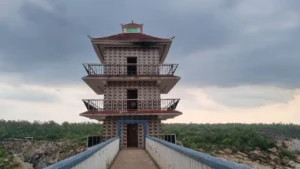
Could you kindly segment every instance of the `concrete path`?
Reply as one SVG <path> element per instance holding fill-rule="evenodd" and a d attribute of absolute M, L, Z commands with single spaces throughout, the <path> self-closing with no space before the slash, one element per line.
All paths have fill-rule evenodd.
<path fill-rule="evenodd" d="M 152 160 L 148 154 L 145 149 L 122 149 L 117 156 L 110 169 L 158 169 L 156 165 Z"/>

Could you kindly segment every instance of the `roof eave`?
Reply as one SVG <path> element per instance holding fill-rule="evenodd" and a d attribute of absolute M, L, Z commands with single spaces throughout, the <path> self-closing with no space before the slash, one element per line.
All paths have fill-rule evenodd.
<path fill-rule="evenodd" d="M 104 56 L 103 52 L 101 48 L 101 45 L 112 45 L 125 44 L 137 42 L 153 42 L 160 43 L 164 46 L 160 57 L 159 64 L 162 64 L 164 61 L 168 53 L 171 46 L 172 42 L 175 37 L 173 37 L 168 39 L 156 40 L 106 40 L 95 38 L 88 36 L 90 39 L 96 53 L 99 59 L 103 64 L 104 62 Z"/>

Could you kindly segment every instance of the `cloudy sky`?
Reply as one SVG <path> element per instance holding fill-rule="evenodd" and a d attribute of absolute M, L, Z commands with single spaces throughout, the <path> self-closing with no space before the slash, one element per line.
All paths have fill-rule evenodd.
<path fill-rule="evenodd" d="M 147 1 L 133 0 L 119 1 L 89 0 L 0 0 L 0 119 L 13 120 L 38 120 L 43 121 L 54 120 L 58 122 L 68 121 L 77 122 L 89 120 L 78 115 L 86 109 L 80 99 L 93 98 L 100 98 L 80 79 L 85 73 L 81 63 L 99 62 L 87 35 L 98 37 L 121 33 L 120 24 L 125 24 L 133 20 L 138 23 L 144 23 L 144 33 L 165 38 L 176 36 L 171 48 L 166 63 L 180 63 L 177 74 L 183 78 L 174 89 L 167 95 L 163 95 L 164 98 L 181 98 L 178 109 L 185 114 L 167 122 L 222 123 L 230 122 L 251 123 L 269 123 L 276 122 L 300 124 L 300 54 L 300 0 L 232 0 L 228 1 L 222 0 L 157 0 Z"/>

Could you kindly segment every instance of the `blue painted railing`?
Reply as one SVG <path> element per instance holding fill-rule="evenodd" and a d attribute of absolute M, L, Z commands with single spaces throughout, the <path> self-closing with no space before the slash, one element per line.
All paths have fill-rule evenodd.
<path fill-rule="evenodd" d="M 190 149 L 174 144 L 168 142 L 154 137 L 146 136 L 146 149 L 152 158 L 161 168 L 184 169 L 200 169 L 204 168 L 223 169 L 253 169 L 252 167 L 245 165 L 232 162 L 206 154 Z"/>
<path fill-rule="evenodd" d="M 85 151 L 73 156 L 54 164 L 45 168 L 46 169 L 68 169 L 72 168 L 75 169 L 79 168 L 96 169 L 106 169 L 108 168 L 115 157 L 119 150 L 119 137 L 116 137 L 101 143 L 90 148 Z"/>

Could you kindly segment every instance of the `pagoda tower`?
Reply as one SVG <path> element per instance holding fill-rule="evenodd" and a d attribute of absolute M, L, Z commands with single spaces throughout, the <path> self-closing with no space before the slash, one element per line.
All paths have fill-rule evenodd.
<path fill-rule="evenodd" d="M 79 115 L 103 122 L 103 132 L 101 136 L 107 139 L 120 136 L 120 148 L 135 147 L 144 148 L 145 144 L 145 136 L 147 135 L 155 137 L 162 134 L 162 125 L 161 121 L 183 114 L 175 109 L 180 99 L 161 99 L 160 94 L 167 94 L 176 84 L 181 78 L 174 75 L 178 64 L 163 64 L 174 38 L 161 38 L 148 35 L 143 33 L 143 24 L 138 24 L 133 22 L 121 25 L 121 33 L 105 37 L 95 38 L 90 37 L 91 42 L 98 57 L 101 63 L 89 64 L 83 64 L 87 74 L 82 79 L 97 95 L 104 95 L 104 99 L 84 99 L 83 102 L 88 110 Z"/>

